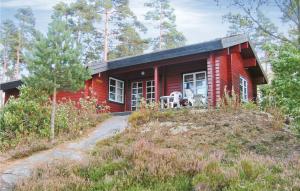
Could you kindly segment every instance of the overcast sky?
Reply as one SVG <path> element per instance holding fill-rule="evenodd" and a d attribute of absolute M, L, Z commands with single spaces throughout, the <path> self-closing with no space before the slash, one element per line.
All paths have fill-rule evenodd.
<path fill-rule="evenodd" d="M 187 39 L 189 44 L 191 44 L 209 40 L 225 36 L 228 28 L 228 24 L 222 22 L 222 16 L 230 11 L 235 12 L 236 10 L 225 5 L 217 6 L 214 0 L 170 0 L 172 6 L 175 10 L 177 21 L 178 30 L 183 32 Z M 13 19 L 15 13 L 18 8 L 30 6 L 33 10 L 36 18 L 36 28 L 45 33 L 52 13 L 52 7 L 62 0 L 0 0 L 0 12 L 1 20 L 8 19 Z M 143 20 L 143 16 L 147 10 L 144 6 L 145 0 L 130 0 L 130 6 L 133 12 L 137 15 L 140 20 Z M 279 24 L 280 20 L 280 15 L 275 7 L 268 7 L 265 12 L 275 23 Z M 284 31 L 285 26 L 279 25 L 282 31 Z M 73 0 L 64 0 L 64 2 L 70 2 Z M 150 29 L 150 34 L 155 32 Z M 151 23 L 145 23 L 146 27 Z"/>

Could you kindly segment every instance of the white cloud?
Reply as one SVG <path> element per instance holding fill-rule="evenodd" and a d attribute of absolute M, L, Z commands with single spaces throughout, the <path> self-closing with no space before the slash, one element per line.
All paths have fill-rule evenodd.
<path fill-rule="evenodd" d="M 59 2 L 61 2 L 61 0 L 53 0 L 49 1 L 45 0 L 10 0 L 4 1 L 2 0 L 0 4 L 0 7 L 5 9 L 6 8 L 11 8 L 28 7 L 28 6 L 30 7 L 34 10 L 51 10 L 53 6 Z M 65 0 L 62 2 L 68 3 L 72 2 L 72 0 Z"/>

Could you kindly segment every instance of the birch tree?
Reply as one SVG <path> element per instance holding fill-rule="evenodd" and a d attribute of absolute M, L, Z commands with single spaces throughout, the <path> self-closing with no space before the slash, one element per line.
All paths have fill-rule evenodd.
<path fill-rule="evenodd" d="M 176 17 L 174 13 L 174 9 L 170 6 L 170 4 L 169 0 L 149 0 L 148 2 L 144 4 L 149 10 L 145 15 L 145 20 L 151 21 L 152 24 L 153 22 L 154 28 L 158 30 L 158 35 L 159 36 L 152 38 L 152 45 L 154 50 L 157 50 L 173 48 L 185 45 L 186 41 L 186 39 L 181 31 L 180 33 L 176 28 Z"/>

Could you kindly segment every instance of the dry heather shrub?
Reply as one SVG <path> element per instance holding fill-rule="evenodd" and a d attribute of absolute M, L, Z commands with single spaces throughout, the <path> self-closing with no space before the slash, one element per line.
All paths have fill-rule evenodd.
<path fill-rule="evenodd" d="M 32 176 L 28 179 L 23 180 L 18 183 L 15 189 L 17 191 L 26 190 L 34 191 L 38 191 L 45 190 L 43 191 L 61 190 L 83 190 L 89 183 L 82 178 L 74 174 L 74 169 L 79 168 L 77 167 L 81 164 L 77 163 L 63 162 L 63 161 L 57 165 L 50 165 L 50 164 L 38 167 L 34 172 Z"/>
<path fill-rule="evenodd" d="M 44 139 L 40 138 L 33 136 L 35 137 L 31 137 L 25 141 L 25 139 L 21 140 L 21 142 L 13 149 L 6 153 L 13 159 L 23 158 L 31 155 L 36 152 L 45 150 L 49 149 L 53 147 L 53 143 L 49 143 L 48 139 Z"/>
<path fill-rule="evenodd" d="M 176 176 L 174 175 L 178 172 L 177 171 L 174 167 L 177 160 L 176 159 L 176 154 L 177 150 L 173 149 L 170 149 L 156 148 L 154 144 L 149 142 L 145 140 L 139 140 L 133 147 L 132 159 L 135 167 L 135 170 L 139 172 L 147 172 L 151 175 L 156 176 L 163 178 L 167 176 Z"/>
<path fill-rule="evenodd" d="M 219 103 L 220 110 L 221 109 L 225 111 L 229 111 L 236 110 L 241 108 L 241 104 L 239 95 L 236 94 L 234 88 L 235 87 L 232 87 L 231 94 L 227 91 L 227 86 L 225 86 L 224 89 L 224 94 L 222 98 Z"/>
<path fill-rule="evenodd" d="M 170 177 L 174 177 L 178 174 L 181 173 L 194 174 L 202 169 L 202 164 L 201 157 L 194 154 L 189 156 L 187 153 L 181 152 L 175 149 L 171 148 L 161 148 L 156 146 L 152 143 L 144 139 L 142 139 L 133 144 L 132 160 L 135 170 L 138 174 L 142 174 L 146 171 L 149 175 L 163 179 Z"/>
<path fill-rule="evenodd" d="M 274 107 L 269 107 L 271 108 L 266 108 L 266 112 L 270 113 L 272 116 L 272 125 L 274 129 L 282 129 L 284 126 L 285 117 L 282 111 L 278 108 Z"/>

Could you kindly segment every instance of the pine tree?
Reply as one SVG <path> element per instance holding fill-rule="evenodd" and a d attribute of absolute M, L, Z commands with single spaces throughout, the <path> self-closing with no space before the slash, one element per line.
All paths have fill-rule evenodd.
<path fill-rule="evenodd" d="M 125 26 L 122 26 L 117 37 L 118 43 L 116 47 L 111 51 L 109 52 L 109 56 L 107 56 L 111 59 L 123 57 L 127 56 L 131 56 L 141 54 L 145 51 L 144 50 L 148 48 L 148 42 L 146 39 L 142 39 L 139 34 L 135 29 L 133 26 L 125 24 Z"/>
<path fill-rule="evenodd" d="M 153 49 L 156 50 L 166 49 L 173 48 L 185 45 L 186 41 L 186 39 L 183 34 L 183 33 L 178 31 L 176 28 L 176 17 L 174 13 L 174 9 L 170 6 L 169 0 L 150 0 L 144 5 L 149 8 L 151 9 L 145 14 L 145 19 L 150 21 L 155 24 L 154 25 L 155 29 L 158 29 L 159 34 L 158 37 L 153 38 L 152 41 Z"/>
<path fill-rule="evenodd" d="M 14 67 L 15 55 L 17 44 L 17 38 L 16 40 L 17 34 L 17 29 L 15 25 L 12 20 L 6 20 L 1 23 L 0 30 L 0 41 L 2 48 L 0 52 L 1 56 L 1 71 L 0 82 L 6 81 L 13 77 L 12 75 L 13 67 Z"/>
<path fill-rule="evenodd" d="M 24 63 L 24 55 L 26 52 L 26 50 L 30 50 L 32 46 L 37 32 L 36 33 L 35 26 L 35 20 L 32 9 L 28 7 L 29 8 L 22 8 L 18 9 L 16 14 L 15 15 L 18 24 L 17 27 L 18 28 L 17 35 L 17 44 L 15 52 L 16 56 L 15 61 L 14 72 L 14 76 L 17 80 L 20 76 L 20 67 L 21 63 Z"/>
<path fill-rule="evenodd" d="M 240 10 L 240 13 L 234 14 L 230 13 L 224 16 L 224 20 L 230 24 L 230 33 L 239 33 L 240 31 L 245 32 L 251 37 L 252 37 L 261 44 L 265 44 L 265 42 L 285 43 L 289 43 L 295 46 L 300 49 L 300 0 L 285 0 L 265 1 L 247 1 L 247 3 L 243 0 L 229 0 L 231 6 Z M 264 12 L 265 7 L 269 6 L 275 6 L 278 10 L 278 16 L 281 15 L 282 23 L 288 24 L 288 34 L 282 33 L 278 31 L 278 26 L 274 23 L 271 22 L 270 18 L 268 18 Z M 222 0 L 215 0 L 220 1 Z"/>
<path fill-rule="evenodd" d="M 99 13 L 103 15 L 103 36 L 104 40 L 103 45 L 103 60 L 106 61 L 110 58 L 114 58 L 120 56 L 126 56 L 138 54 L 143 52 L 146 48 L 146 41 L 140 37 L 139 32 L 146 32 L 146 27 L 139 22 L 138 22 L 136 17 L 129 7 L 129 0 L 95 0 L 95 4 L 97 7 Z M 122 52 L 124 50 L 127 52 Z"/>
<path fill-rule="evenodd" d="M 68 26 L 65 22 L 55 19 L 50 25 L 48 30 L 47 37 L 41 37 L 35 44 L 32 54 L 27 58 L 28 68 L 30 75 L 25 81 L 26 85 L 47 91 L 52 97 L 51 127 L 51 140 L 54 141 L 55 114 L 56 112 L 56 95 L 57 91 L 63 90 L 76 91 L 83 87 L 85 80 L 89 78 L 88 72 L 79 60 L 80 50 L 72 33 Z"/>
<path fill-rule="evenodd" d="M 92 61 L 100 59 L 100 51 L 102 51 L 102 42 L 101 33 L 97 32 L 96 23 L 100 22 L 101 17 L 96 11 L 95 5 L 85 0 L 76 0 L 75 2 L 68 4 L 62 2 L 57 4 L 54 8 L 54 12 L 53 17 L 58 19 L 63 20 L 67 23 L 73 34 L 76 40 L 82 47 L 82 51 L 80 56 L 80 60 L 85 64 L 87 64 Z"/>

